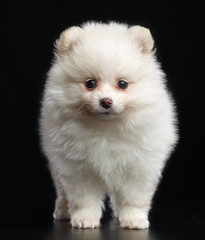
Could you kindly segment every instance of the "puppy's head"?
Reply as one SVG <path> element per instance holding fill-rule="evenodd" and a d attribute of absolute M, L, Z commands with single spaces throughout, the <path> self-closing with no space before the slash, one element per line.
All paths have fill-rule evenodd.
<path fill-rule="evenodd" d="M 129 27 L 126 25 L 114 23 L 106 24 L 87 23 L 81 27 L 72 27 L 63 32 L 56 44 L 56 56 L 54 64 L 49 74 L 52 84 L 54 98 L 59 102 L 59 106 L 67 113 L 74 116 L 81 117 L 95 117 L 106 120 L 120 118 L 149 104 L 156 99 L 156 82 L 160 81 L 162 75 L 153 53 L 153 40 L 149 30 L 143 27 L 137 26 Z"/>

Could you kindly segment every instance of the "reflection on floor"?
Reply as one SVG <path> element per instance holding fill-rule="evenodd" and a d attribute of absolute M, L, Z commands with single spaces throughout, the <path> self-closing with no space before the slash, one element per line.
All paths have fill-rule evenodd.
<path fill-rule="evenodd" d="M 5 201 L 0 206 L 0 239 L 5 240 L 21 239 L 22 240 L 85 240 L 99 239 L 102 240 L 168 240 L 200 240 L 205 239 L 205 207 L 201 204 L 196 204 L 186 205 L 182 204 L 174 205 L 169 205 L 168 207 L 154 208 L 150 214 L 150 218 L 151 226 L 149 230 L 128 230 L 120 228 L 117 219 L 112 219 L 109 209 L 105 212 L 100 229 L 77 229 L 71 228 L 68 221 L 54 221 L 51 216 L 52 211 L 52 207 L 46 203 L 31 203 L 12 200 L 14 201 Z"/>

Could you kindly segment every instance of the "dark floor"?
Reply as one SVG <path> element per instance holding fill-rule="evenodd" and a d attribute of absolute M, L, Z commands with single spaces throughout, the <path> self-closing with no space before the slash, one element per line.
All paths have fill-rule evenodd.
<path fill-rule="evenodd" d="M 116 219 L 112 219 L 110 213 L 109 209 L 106 211 L 102 220 L 102 225 L 100 229 L 87 229 L 83 230 L 79 229 L 72 229 L 68 222 L 69 221 L 53 221 L 51 216 L 52 210 L 51 204 L 41 202 L 41 203 L 34 202 L 11 200 L 13 201 L 4 201 L 0 206 L 0 240 L 11 240 L 15 239 L 28 240 L 63 240 L 67 239 L 72 240 L 82 240 L 84 239 L 91 240 L 95 239 L 106 240 L 114 239 L 119 240 L 182 240 L 205 240 L 205 208 L 202 203 L 178 204 L 169 204 L 163 207 L 158 207 L 154 206 L 150 214 L 150 218 L 151 226 L 149 230 L 129 230 L 121 229 Z"/>

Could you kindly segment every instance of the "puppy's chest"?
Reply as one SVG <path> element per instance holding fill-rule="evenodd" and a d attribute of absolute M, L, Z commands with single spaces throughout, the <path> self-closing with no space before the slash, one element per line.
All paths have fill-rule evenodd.
<path fill-rule="evenodd" d="M 120 135 L 116 132 L 111 130 L 106 132 L 102 131 L 98 131 L 79 128 L 77 129 L 72 128 L 69 132 L 65 137 L 65 145 L 64 149 L 66 150 L 66 158 L 86 162 L 90 164 L 94 167 L 103 169 L 104 168 L 114 168 L 122 166 L 128 165 L 128 163 L 134 161 L 136 153 L 137 147 L 137 143 L 128 135 Z"/>
<path fill-rule="evenodd" d="M 131 171 L 132 168 L 134 168 L 136 161 L 136 157 L 134 153 L 135 152 L 133 143 L 131 144 L 118 137 L 114 136 L 99 135 L 93 135 L 83 140 L 81 140 L 82 144 L 86 144 L 83 155 L 84 159 L 83 162 L 97 173 L 103 179 L 110 182 L 114 179 L 116 180 L 116 178 L 120 180 L 124 174 L 126 174 Z"/>

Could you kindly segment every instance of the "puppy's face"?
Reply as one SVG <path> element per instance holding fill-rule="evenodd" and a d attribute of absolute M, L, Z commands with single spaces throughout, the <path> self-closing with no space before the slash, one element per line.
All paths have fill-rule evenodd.
<path fill-rule="evenodd" d="M 151 36 L 148 30 L 144 28 L 136 26 L 129 29 L 127 26 L 116 24 L 104 25 L 88 24 L 82 28 L 74 27 L 69 29 L 63 33 L 57 43 L 56 61 L 55 66 L 51 72 L 62 79 L 58 83 L 58 88 L 61 88 L 62 94 L 61 99 L 62 105 L 70 109 L 74 116 L 90 116 L 105 120 L 109 120 L 122 117 L 129 112 L 134 111 L 147 104 L 153 101 L 154 91 L 150 91 L 153 85 L 152 76 L 156 75 L 154 69 L 156 68 L 151 52 L 153 44 Z"/>
<path fill-rule="evenodd" d="M 83 106 L 93 115 L 99 118 L 104 119 L 113 119 L 123 114 L 126 110 L 128 106 L 128 94 L 130 86 L 127 80 L 122 78 L 116 78 L 104 79 L 100 78 L 92 78 L 86 79 L 84 83 L 81 84 L 82 97 L 83 101 Z"/>

